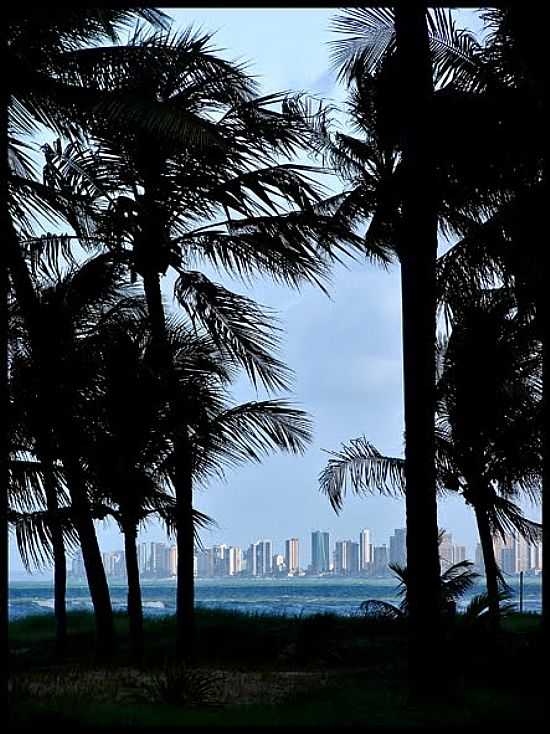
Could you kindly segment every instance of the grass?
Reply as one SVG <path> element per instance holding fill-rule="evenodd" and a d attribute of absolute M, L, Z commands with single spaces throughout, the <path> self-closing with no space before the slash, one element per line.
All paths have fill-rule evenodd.
<path fill-rule="evenodd" d="M 460 726 L 506 722 L 538 725 L 542 720 L 542 678 L 536 670 L 540 648 L 540 616 L 527 614 L 508 617 L 498 638 L 489 642 L 485 629 L 465 626 L 459 620 L 441 652 L 441 672 L 449 683 L 449 695 L 424 705 L 411 705 L 406 692 L 406 631 L 401 623 L 321 615 L 315 617 L 289 618 L 212 610 L 197 611 L 197 660 L 190 679 L 199 694 L 175 702 L 173 685 L 179 681 L 173 653 L 174 617 L 145 618 L 146 655 L 139 667 L 133 664 L 127 645 L 128 626 L 125 614 L 114 615 L 119 647 L 109 662 L 94 658 L 94 621 L 90 613 L 69 613 L 69 652 L 62 664 L 53 658 L 54 624 L 52 616 L 27 617 L 10 624 L 11 665 L 17 687 L 11 711 L 11 726 L 22 727 L 49 723 L 58 728 L 81 726 L 103 727 L 244 726 L 338 726 L 344 724 L 409 727 L 442 724 Z M 202 701 L 201 690 L 210 693 Z"/>

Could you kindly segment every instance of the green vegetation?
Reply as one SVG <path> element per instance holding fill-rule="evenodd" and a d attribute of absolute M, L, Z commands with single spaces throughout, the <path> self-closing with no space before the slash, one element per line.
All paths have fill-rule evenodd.
<path fill-rule="evenodd" d="M 439 723 L 469 724 L 508 721 L 528 724 L 542 721 L 540 695 L 535 677 L 503 676 L 494 672 L 515 669 L 532 670 L 536 664 L 540 638 L 540 615 L 515 614 L 505 618 L 497 640 L 483 643 L 484 627 L 466 629 L 459 617 L 448 636 L 440 667 L 451 684 L 452 694 L 425 705 L 409 701 L 406 684 L 406 629 L 403 623 L 382 619 L 344 618 L 329 615 L 295 618 L 201 610 L 196 615 L 199 657 L 193 668 L 182 667 L 175 659 L 173 648 L 175 617 L 147 618 L 143 621 L 147 656 L 138 667 L 131 664 L 131 649 L 122 642 L 128 638 L 128 621 L 125 615 L 115 614 L 115 629 L 121 643 L 119 653 L 107 662 L 90 656 L 90 642 L 94 634 L 93 616 L 86 613 L 68 613 L 68 657 L 62 666 L 54 662 L 55 625 L 51 616 L 30 617 L 10 624 L 10 640 L 16 689 L 12 697 L 11 720 L 14 727 L 50 722 L 58 726 L 166 726 L 327 725 L 352 724 L 416 726 Z"/>

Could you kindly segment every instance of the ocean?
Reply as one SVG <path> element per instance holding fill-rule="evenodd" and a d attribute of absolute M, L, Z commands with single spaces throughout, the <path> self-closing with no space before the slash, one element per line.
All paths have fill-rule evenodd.
<path fill-rule="evenodd" d="M 329 612 L 345 616 L 355 615 L 362 601 L 372 598 L 397 604 L 396 581 L 392 578 L 319 578 L 293 577 L 281 579 L 258 579 L 244 578 L 196 579 L 196 608 L 212 608 L 262 614 L 277 614 L 289 616 L 306 615 Z M 9 592 L 9 619 L 15 619 L 31 615 L 53 613 L 53 584 L 33 580 L 11 582 Z M 176 580 L 142 580 L 143 607 L 145 615 L 170 615 L 175 613 Z M 524 577 L 523 611 L 528 612 L 541 612 L 542 578 L 538 577 Z M 69 583 L 67 590 L 67 607 L 69 611 L 90 610 L 92 606 L 87 586 Z M 113 608 L 118 612 L 126 609 L 126 585 L 114 583 L 110 585 Z M 519 577 L 508 577 L 508 581 L 515 595 L 511 601 L 519 605 Z M 463 599 L 459 607 L 465 607 L 471 597 L 485 590 L 481 580 Z"/>

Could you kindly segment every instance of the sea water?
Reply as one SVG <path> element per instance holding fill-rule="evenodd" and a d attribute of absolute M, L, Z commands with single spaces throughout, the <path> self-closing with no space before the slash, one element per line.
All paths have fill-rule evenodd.
<path fill-rule="evenodd" d="M 290 577 L 286 578 L 239 578 L 197 579 L 195 587 L 196 607 L 228 610 L 261 614 L 276 614 L 290 616 L 328 613 L 349 616 L 356 614 L 360 604 L 367 599 L 375 599 L 395 604 L 399 602 L 395 578 L 364 578 Z M 38 614 L 53 614 L 53 583 L 32 581 L 11 581 L 9 591 L 9 619 Z M 175 580 L 142 580 L 142 595 L 144 615 L 170 615 L 175 613 L 176 595 Z M 67 609 L 71 611 L 84 611 L 93 609 L 87 585 L 69 582 L 66 595 Z M 524 612 L 541 612 L 541 577 L 524 577 L 523 608 Z M 110 588 L 114 611 L 125 611 L 127 588 L 125 584 L 111 583 Z M 473 596 L 483 592 L 485 588 L 482 579 L 460 600 L 459 608 L 464 608 Z M 509 577 L 507 580 L 513 592 L 512 602 L 519 606 L 519 577 Z"/>

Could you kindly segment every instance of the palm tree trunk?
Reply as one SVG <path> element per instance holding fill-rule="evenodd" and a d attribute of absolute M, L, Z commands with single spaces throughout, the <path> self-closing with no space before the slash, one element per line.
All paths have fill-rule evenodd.
<path fill-rule="evenodd" d="M 192 661 L 194 654 L 194 638 L 195 626 L 194 603 L 194 537 L 192 459 L 189 448 L 187 435 L 182 435 L 177 439 L 176 450 L 176 470 L 175 483 L 176 509 L 177 577 L 177 596 L 176 605 L 177 627 L 177 651 L 180 656 L 187 661 Z"/>
<path fill-rule="evenodd" d="M 156 369 L 162 369 L 167 367 L 166 338 L 166 329 L 165 316 L 160 285 L 160 275 L 156 272 L 148 272 L 143 275 L 143 285 L 151 329 L 152 343 L 153 351 L 152 360 Z"/>
<path fill-rule="evenodd" d="M 54 612 L 56 627 L 56 652 L 57 656 L 63 656 L 66 649 L 67 627 L 66 604 L 66 580 L 67 570 L 65 546 L 62 529 L 57 516 L 58 508 L 57 497 L 51 491 L 51 487 L 47 487 L 48 481 L 46 477 L 44 484 L 51 533 L 54 569 Z"/>
<path fill-rule="evenodd" d="M 66 607 L 66 584 L 67 568 L 65 546 L 62 528 L 58 516 L 59 507 L 57 493 L 57 484 L 54 477 L 51 459 L 51 454 L 46 448 L 49 442 L 46 436 L 40 435 L 40 429 L 35 429 L 35 435 L 40 436 L 38 443 L 38 456 L 44 469 L 43 476 L 49 527 L 51 532 L 54 569 L 54 613 L 56 625 L 56 655 L 61 656 L 65 653 L 67 630 Z"/>
<path fill-rule="evenodd" d="M 495 631 L 498 629 L 500 612 L 499 603 L 499 571 L 495 556 L 492 535 L 488 517 L 486 511 L 480 505 L 474 505 L 474 509 L 483 556 L 486 579 L 487 591 L 489 607 L 489 615 L 491 628 Z"/>
<path fill-rule="evenodd" d="M 177 633 L 176 646 L 178 654 L 188 661 L 193 658 L 194 649 L 194 530 L 192 496 L 192 463 L 190 455 L 186 428 L 181 426 L 175 440 L 175 461 L 176 469 L 175 476 L 177 571 L 176 624 Z M 156 368 L 170 375 L 171 366 L 167 352 L 165 320 L 158 273 L 144 274 L 144 287 L 151 325 L 153 341 L 153 358 Z"/>
<path fill-rule="evenodd" d="M 400 93 L 402 101 L 402 150 L 403 188 L 402 235 L 399 243 L 401 264 L 404 380 L 406 511 L 407 525 L 407 566 L 410 571 L 410 679 L 417 691 L 430 691 L 442 677 L 437 675 L 437 656 L 440 651 L 440 566 L 438 544 L 434 433 L 435 413 L 435 344 L 436 322 L 435 269 L 437 253 L 437 213 L 429 139 L 430 112 L 433 88 L 425 9 L 420 3 L 401 3 L 396 7 L 395 24 L 400 74 Z"/>
<path fill-rule="evenodd" d="M 67 630 L 66 599 L 66 588 L 67 568 L 65 548 L 62 533 L 60 537 L 52 532 L 52 540 L 54 567 L 54 612 L 56 624 L 56 655 L 63 656 L 66 650 Z"/>
<path fill-rule="evenodd" d="M 136 541 L 137 537 L 137 527 L 132 523 L 127 523 L 123 527 L 125 554 L 128 587 L 127 608 L 129 623 L 130 637 L 132 649 L 136 657 L 140 658 L 143 652 L 143 613 L 138 561 Z"/>
<path fill-rule="evenodd" d="M 107 657 L 113 653 L 115 645 L 113 615 L 109 589 L 94 525 L 90 504 L 86 494 L 81 471 L 77 461 L 70 455 L 63 457 L 63 462 L 67 475 L 69 489 L 76 527 L 78 531 L 86 574 L 94 611 L 98 650 L 99 655 Z"/>

